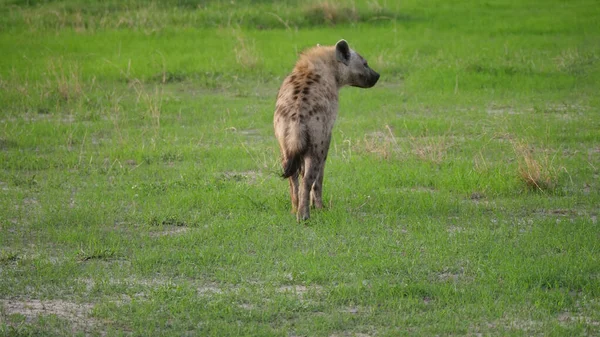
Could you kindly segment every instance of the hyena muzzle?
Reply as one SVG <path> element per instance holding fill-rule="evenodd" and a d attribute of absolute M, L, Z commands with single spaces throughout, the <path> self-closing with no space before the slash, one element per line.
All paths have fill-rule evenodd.
<path fill-rule="evenodd" d="M 367 61 L 350 47 L 345 40 L 341 40 L 334 46 L 317 46 L 302 53 L 291 74 L 286 77 L 279 90 L 274 117 L 275 136 L 278 140 L 282 157 L 283 178 L 289 178 L 290 192 L 292 203 L 292 212 L 296 212 L 298 221 L 307 220 L 310 215 L 309 207 L 311 203 L 315 208 L 322 208 L 322 187 L 324 168 L 331 139 L 332 129 L 338 112 L 338 93 L 340 88 L 347 85 L 364 88 L 373 87 L 381 76 L 369 67 Z"/>

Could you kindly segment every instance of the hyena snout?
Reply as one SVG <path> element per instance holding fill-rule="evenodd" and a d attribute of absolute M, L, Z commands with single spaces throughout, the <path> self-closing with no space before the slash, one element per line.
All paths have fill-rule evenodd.
<path fill-rule="evenodd" d="M 365 88 L 370 88 L 374 86 L 378 81 L 380 77 L 380 74 L 370 68 L 366 68 L 365 71 L 362 72 L 355 77 L 355 79 L 351 85 L 356 87 Z"/>
<path fill-rule="evenodd" d="M 380 77 L 380 74 L 375 71 L 371 69 L 369 69 L 370 71 L 367 77 L 366 81 L 367 85 L 365 88 L 369 88 L 374 86 L 378 81 Z"/>

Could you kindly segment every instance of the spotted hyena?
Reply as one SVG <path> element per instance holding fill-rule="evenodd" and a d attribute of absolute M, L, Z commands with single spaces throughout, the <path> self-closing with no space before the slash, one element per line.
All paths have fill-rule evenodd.
<path fill-rule="evenodd" d="M 375 85 L 380 75 L 369 67 L 365 59 L 349 47 L 345 40 L 341 40 L 334 46 L 317 46 L 302 53 L 291 74 L 286 77 L 278 93 L 274 118 L 274 130 L 281 149 L 283 172 L 282 177 L 289 178 L 290 192 L 292 203 L 292 212 L 297 212 L 297 221 L 309 219 L 309 204 L 322 209 L 322 186 L 325 162 L 327 157 L 333 126 L 338 112 L 338 93 L 340 88 L 347 85 L 364 88 L 369 88 Z"/>

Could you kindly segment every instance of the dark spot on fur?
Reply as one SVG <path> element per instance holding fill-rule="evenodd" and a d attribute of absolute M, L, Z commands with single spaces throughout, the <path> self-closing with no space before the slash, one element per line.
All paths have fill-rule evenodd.
<path fill-rule="evenodd" d="M 278 114 L 282 116 L 286 116 L 289 112 L 288 108 L 284 107 L 280 107 L 278 110 Z"/>
<path fill-rule="evenodd" d="M 294 82 L 296 78 L 296 75 L 291 75 L 290 78 L 290 82 Z"/>
<path fill-rule="evenodd" d="M 298 95 L 300 92 L 300 90 L 299 89 L 295 89 L 293 93 L 294 95 Z"/>
<path fill-rule="evenodd" d="M 310 91 L 309 87 L 305 87 L 302 92 L 303 92 L 304 95 L 308 95 Z"/>
<path fill-rule="evenodd" d="M 303 96 L 302 99 L 303 102 L 308 102 L 308 98 L 305 96 Z"/>
<path fill-rule="evenodd" d="M 311 80 L 309 80 L 305 83 L 309 86 L 311 86 L 314 82 Z"/>
<path fill-rule="evenodd" d="M 319 83 L 321 76 L 319 74 L 315 74 L 313 78 L 313 80 L 316 82 L 314 83 Z"/>
<path fill-rule="evenodd" d="M 298 99 L 298 95 L 294 95 L 293 98 L 293 100 L 297 100 Z"/>
<path fill-rule="evenodd" d="M 321 155 L 324 155 L 324 150 L 322 150 L 320 151 Z"/>
<path fill-rule="evenodd" d="M 316 120 L 319 121 L 320 121 L 320 119 L 317 115 Z"/>

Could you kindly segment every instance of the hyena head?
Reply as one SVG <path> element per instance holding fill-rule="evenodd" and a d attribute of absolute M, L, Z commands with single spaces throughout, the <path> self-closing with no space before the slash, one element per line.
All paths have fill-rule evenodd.
<path fill-rule="evenodd" d="M 374 86 L 381 75 L 369 67 L 367 61 L 360 55 L 349 47 L 348 43 L 344 40 L 340 40 L 335 46 L 336 58 L 338 62 L 338 68 L 339 82 L 340 86 L 347 85 L 364 88 L 369 88 Z"/>

